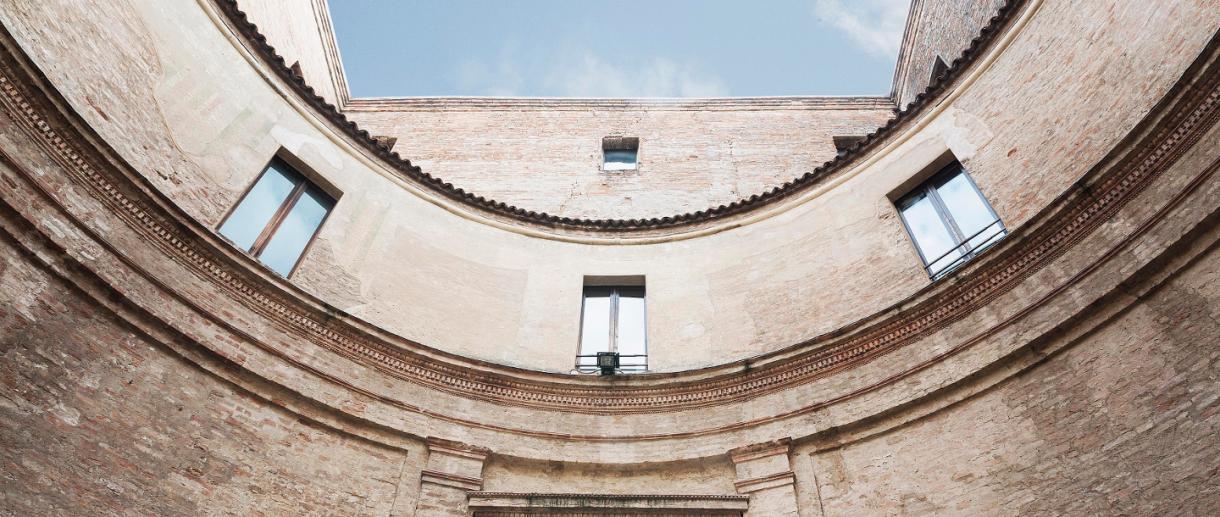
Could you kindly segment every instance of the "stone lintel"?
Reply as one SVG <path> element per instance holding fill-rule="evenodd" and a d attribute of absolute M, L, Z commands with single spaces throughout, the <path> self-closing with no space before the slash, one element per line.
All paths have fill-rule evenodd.
<path fill-rule="evenodd" d="M 482 479 L 425 469 L 421 473 L 421 482 L 426 483 L 433 483 L 439 485 L 470 491 L 479 490 L 482 488 Z"/>
<path fill-rule="evenodd" d="M 749 497 L 738 495 L 682 495 L 664 494 L 642 495 L 630 494 L 540 493 L 480 492 L 472 492 L 468 494 L 470 511 L 521 510 L 606 509 L 653 512 L 682 510 L 684 515 L 739 515 L 748 508 Z"/>

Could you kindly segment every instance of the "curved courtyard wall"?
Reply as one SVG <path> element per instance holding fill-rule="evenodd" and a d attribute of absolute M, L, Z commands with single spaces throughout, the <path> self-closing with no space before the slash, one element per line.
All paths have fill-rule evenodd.
<path fill-rule="evenodd" d="M 565 505 L 563 497 L 521 496 L 551 488 L 570 497 L 638 495 L 640 505 L 693 505 L 720 516 L 748 504 L 750 514 L 965 513 L 996 507 L 1071 512 L 1108 504 L 1141 513 L 1214 507 L 1215 356 L 1205 349 L 1217 333 L 1216 271 L 1220 74 L 1215 11 L 1194 1 L 1155 5 L 1022 1 L 994 40 L 925 105 L 853 161 L 793 195 L 738 215 L 654 231 L 595 232 L 534 225 L 454 201 L 401 176 L 303 102 L 210 1 L 71 6 L 52 2 L 7 7 L 0 70 L 0 222 L 3 229 L 3 419 L 6 505 L 17 513 L 84 507 L 100 512 L 224 513 L 259 507 L 267 512 L 453 514 L 529 501 Z M 271 156 L 285 149 L 344 193 L 299 272 L 280 279 L 219 239 L 215 224 Z M 948 151 L 964 162 L 1012 232 L 1003 243 L 944 279 L 929 283 L 902 232 L 888 196 Z M 647 275 L 652 375 L 607 379 L 570 375 L 582 275 Z"/>
<path fill-rule="evenodd" d="M 288 150 L 345 194 L 292 281 L 335 307 L 416 342 L 475 358 L 545 371 L 568 372 L 577 347 L 581 281 L 584 275 L 644 275 L 649 286 L 650 366 L 659 371 L 676 371 L 742 359 L 811 339 L 880 311 L 929 285 L 887 195 L 947 151 L 963 161 L 1008 228 L 1017 228 L 1079 178 L 1140 120 L 1187 66 L 1211 34 L 1199 5 L 1183 1 L 1149 9 L 1126 8 L 1108 16 L 1108 4 L 1041 3 L 1007 48 L 954 99 L 923 116 L 918 130 L 768 213 L 766 219 L 746 224 L 725 221 L 700 238 L 680 238 L 685 230 L 663 242 L 617 237 L 571 242 L 502 231 L 449 202 L 417 192 L 348 144 L 274 86 L 255 56 L 245 54 L 215 13 L 196 4 L 91 6 L 58 17 L 54 2 L 18 6 L 5 16 L 36 62 L 60 64 L 43 67 L 80 114 L 157 188 L 199 221 L 213 228 L 276 151 Z M 1119 62 L 1101 57 L 1121 45 L 1130 57 Z M 1085 46 L 1071 43 L 1079 34 L 1096 34 L 1097 43 Z M 480 314 L 478 326 L 466 324 L 468 314 Z"/>

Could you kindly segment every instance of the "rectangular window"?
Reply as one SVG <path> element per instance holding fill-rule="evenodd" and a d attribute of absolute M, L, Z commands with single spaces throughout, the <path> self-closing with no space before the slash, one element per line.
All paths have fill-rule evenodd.
<path fill-rule="evenodd" d="M 219 232 L 236 246 L 248 252 L 274 271 L 286 277 L 294 270 L 305 250 L 335 204 L 335 200 L 282 160 L 275 158 L 220 226 Z"/>
<path fill-rule="evenodd" d="M 620 372 L 642 372 L 647 370 L 647 343 L 645 290 L 643 286 L 585 286 L 582 313 L 580 353 L 577 358 L 577 369 L 584 372 L 598 371 L 597 354 L 601 352 L 617 352 L 620 357 Z"/>
<path fill-rule="evenodd" d="M 639 137 L 604 137 L 603 142 L 603 171 L 618 171 L 637 170 L 638 166 Z"/>
<path fill-rule="evenodd" d="M 897 205 L 906 229 L 914 242 L 929 275 L 933 278 L 937 278 L 964 263 L 1001 239 L 1006 233 L 1005 227 L 960 163 L 955 161 L 898 201 Z"/>

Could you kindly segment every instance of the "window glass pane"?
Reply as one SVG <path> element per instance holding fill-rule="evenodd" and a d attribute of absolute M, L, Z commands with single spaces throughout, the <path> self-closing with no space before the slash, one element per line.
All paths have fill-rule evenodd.
<path fill-rule="evenodd" d="M 249 252 L 257 238 L 266 227 L 270 220 L 291 192 L 299 180 L 293 175 L 282 170 L 278 163 L 272 163 L 258 181 L 241 201 L 221 227 L 219 232 L 240 248 Z"/>
<path fill-rule="evenodd" d="M 999 225 L 992 225 L 996 220 L 985 200 L 966 175 L 960 171 L 935 188 L 961 232 L 963 237 L 967 238 L 977 233 L 983 232 L 970 240 L 969 248 L 974 248 L 986 242 L 990 239 L 995 239 L 1000 229 Z"/>
<path fill-rule="evenodd" d="M 309 188 L 302 195 L 289 212 L 259 256 L 261 261 L 275 271 L 284 276 L 288 275 L 318 228 L 333 203 L 329 197 L 315 188 Z"/>
<path fill-rule="evenodd" d="M 604 150 L 604 164 L 603 169 L 608 171 L 617 170 L 632 170 L 636 168 L 637 160 L 637 150 Z"/>
<path fill-rule="evenodd" d="M 580 355 L 590 355 L 609 350 L 610 316 L 610 295 L 608 290 L 586 290 L 584 302 L 581 336 L 581 348 Z M 596 364 L 595 358 L 589 358 L 582 361 L 582 364 Z"/>
<path fill-rule="evenodd" d="M 960 256 L 961 252 L 954 249 L 955 243 L 948 230 L 939 217 L 930 199 L 925 195 L 921 195 L 906 204 L 901 210 L 902 216 L 908 227 L 913 238 L 925 261 L 936 260 L 928 269 L 934 274 L 950 264 Z M 937 260 L 942 255 L 946 256 Z"/>
<path fill-rule="evenodd" d="M 646 328 L 645 299 L 642 292 L 638 293 L 620 294 L 618 309 L 618 352 L 622 355 L 646 355 Z M 621 365 L 645 365 L 645 357 L 632 358 L 623 356 Z"/>

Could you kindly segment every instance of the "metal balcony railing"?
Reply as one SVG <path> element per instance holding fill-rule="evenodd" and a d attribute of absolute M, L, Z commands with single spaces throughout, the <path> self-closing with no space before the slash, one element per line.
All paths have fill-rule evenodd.
<path fill-rule="evenodd" d="M 639 354 L 637 355 L 619 355 L 619 364 L 615 371 L 617 373 L 642 373 L 647 371 L 647 354 Z M 601 369 L 597 362 L 598 358 L 597 354 L 577 355 L 576 370 L 581 373 L 600 373 Z"/>
<path fill-rule="evenodd" d="M 924 268 L 931 278 L 935 280 L 947 274 L 981 253 L 992 245 L 1000 241 L 1000 237 L 1008 234 L 1001 221 L 997 219 L 975 233 L 965 238 L 962 243 L 950 249 L 940 256 L 927 262 Z M 938 265 L 939 262 L 957 251 L 961 255 L 946 264 Z M 976 241 L 981 236 L 987 236 L 974 246 L 969 243 Z"/>

